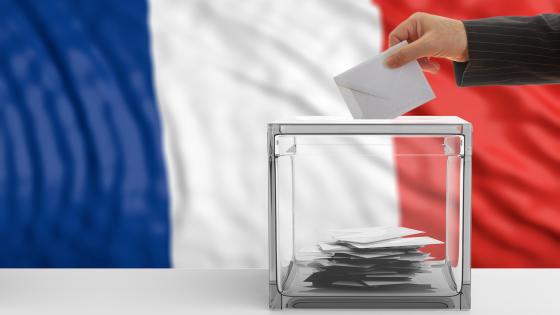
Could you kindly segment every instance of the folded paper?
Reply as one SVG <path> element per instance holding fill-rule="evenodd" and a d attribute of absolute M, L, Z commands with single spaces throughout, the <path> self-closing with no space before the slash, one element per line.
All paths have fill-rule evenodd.
<path fill-rule="evenodd" d="M 357 119 L 393 119 L 435 98 L 434 94 L 417 61 L 413 61 L 395 69 L 390 69 L 384 65 L 384 61 L 394 50 L 404 46 L 408 42 L 401 42 L 382 53 L 338 75 L 334 79 L 353 117 Z"/>
<path fill-rule="evenodd" d="M 300 249 L 298 255 L 313 271 L 304 281 L 310 282 L 312 287 L 369 288 L 376 288 L 390 286 L 396 286 L 401 289 L 411 288 L 427 290 L 431 288 L 430 284 L 411 283 L 412 278 L 417 274 L 428 272 L 426 262 L 433 258 L 428 254 L 419 250 L 426 245 L 444 244 L 442 242 L 428 236 L 404 237 L 425 232 L 404 227 L 392 226 L 378 226 L 376 227 L 329 230 L 333 241 L 307 246 Z"/>

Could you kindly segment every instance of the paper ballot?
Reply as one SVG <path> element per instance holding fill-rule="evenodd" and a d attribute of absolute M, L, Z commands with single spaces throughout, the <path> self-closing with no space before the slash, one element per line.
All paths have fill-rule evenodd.
<path fill-rule="evenodd" d="M 424 236 L 422 237 L 400 238 L 381 241 L 369 243 L 362 243 L 346 242 L 350 247 L 360 249 L 386 248 L 388 247 L 395 248 L 402 247 L 421 246 L 437 244 L 442 244 L 442 242 L 438 240 L 428 237 Z"/>
<path fill-rule="evenodd" d="M 426 262 L 432 258 L 428 253 L 421 252 L 420 248 L 426 245 L 443 244 L 442 242 L 428 236 L 405 237 L 425 232 L 403 227 L 369 227 L 367 228 L 343 229 L 329 231 L 333 239 L 314 245 L 306 246 L 299 251 L 299 255 L 314 271 L 305 281 L 310 282 L 313 287 L 339 287 L 371 289 L 387 286 L 404 288 L 429 289 L 431 285 L 412 282 L 413 277 L 419 273 L 424 273 L 429 266 Z"/>
<path fill-rule="evenodd" d="M 407 44 L 407 42 L 401 42 L 382 53 L 338 75 L 334 79 L 353 117 L 359 119 L 393 119 L 435 98 L 434 94 L 417 61 L 413 61 L 401 67 L 394 69 L 387 68 L 384 64 L 385 59 L 393 51 Z"/>
<path fill-rule="evenodd" d="M 366 228 L 343 230 L 330 230 L 332 237 L 339 241 L 345 241 L 355 243 L 361 243 L 363 244 L 375 242 L 422 233 L 422 231 L 420 231 L 403 227 L 369 227 L 371 228 Z"/>

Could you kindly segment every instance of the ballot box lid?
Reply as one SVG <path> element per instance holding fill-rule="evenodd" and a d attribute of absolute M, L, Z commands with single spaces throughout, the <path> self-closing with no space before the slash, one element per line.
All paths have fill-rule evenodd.
<path fill-rule="evenodd" d="M 463 135 L 470 138 L 472 131 L 472 126 L 468 121 L 456 116 L 403 116 L 393 119 L 355 119 L 348 117 L 318 116 L 304 116 L 289 120 L 285 120 L 273 122 L 268 124 L 269 132 L 269 136 L 273 136 L 279 134 L 408 134 L 412 135 L 417 134 L 424 134 L 428 135 L 433 134 L 456 134 Z"/>

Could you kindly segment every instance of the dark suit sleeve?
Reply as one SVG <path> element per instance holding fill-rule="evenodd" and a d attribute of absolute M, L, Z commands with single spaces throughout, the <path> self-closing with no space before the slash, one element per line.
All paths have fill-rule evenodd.
<path fill-rule="evenodd" d="M 460 86 L 499 85 L 550 84 L 560 83 L 560 14 L 543 14 L 535 17 L 500 17 L 463 21 L 467 33 L 469 61 L 464 63 L 454 62 L 456 82 Z"/>

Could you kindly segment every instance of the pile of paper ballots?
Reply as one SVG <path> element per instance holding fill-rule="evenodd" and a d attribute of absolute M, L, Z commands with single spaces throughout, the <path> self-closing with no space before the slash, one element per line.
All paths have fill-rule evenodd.
<path fill-rule="evenodd" d="M 299 256 L 308 261 L 308 265 L 315 271 L 304 281 L 311 282 L 313 287 L 341 287 L 364 288 L 377 288 L 409 284 L 415 274 L 426 272 L 429 265 L 425 262 L 431 258 L 429 254 L 421 252 L 419 249 L 425 245 L 442 244 L 439 240 L 426 236 L 407 237 L 425 232 L 402 227 L 371 227 L 330 231 L 333 240 L 313 246 L 304 248 L 299 252 Z"/>

